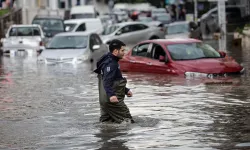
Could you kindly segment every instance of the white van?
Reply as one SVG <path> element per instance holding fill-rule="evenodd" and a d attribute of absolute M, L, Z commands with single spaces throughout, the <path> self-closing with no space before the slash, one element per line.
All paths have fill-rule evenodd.
<path fill-rule="evenodd" d="M 74 19 L 66 20 L 64 21 L 65 29 L 66 32 L 77 32 L 92 31 L 98 33 L 96 34 L 100 34 L 104 31 L 102 23 L 100 18 L 90 18 L 88 19 Z"/>
<path fill-rule="evenodd" d="M 70 19 L 74 19 L 89 18 L 97 18 L 97 13 L 94 7 L 95 6 L 89 5 L 85 5 L 81 6 L 75 6 L 71 8 L 70 13 Z"/>

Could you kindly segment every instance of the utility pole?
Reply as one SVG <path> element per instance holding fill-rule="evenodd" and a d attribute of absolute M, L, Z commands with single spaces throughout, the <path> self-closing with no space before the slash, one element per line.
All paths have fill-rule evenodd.
<path fill-rule="evenodd" d="M 197 0 L 192 1 L 194 2 L 194 22 L 197 23 L 198 17 L 197 3 Z"/>
<path fill-rule="evenodd" d="M 225 0 L 218 0 L 218 4 L 217 2 L 218 8 L 218 19 L 220 30 L 219 48 L 220 50 L 225 51 L 226 51 L 227 47 L 226 46 L 226 40 L 227 42 L 226 38 L 227 34 L 226 31 L 227 33 L 226 26 L 226 13 L 225 4 Z"/>

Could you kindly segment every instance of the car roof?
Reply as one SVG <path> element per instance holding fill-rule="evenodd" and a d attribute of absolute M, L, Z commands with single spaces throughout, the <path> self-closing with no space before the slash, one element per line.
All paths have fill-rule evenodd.
<path fill-rule="evenodd" d="M 132 22 L 124 22 L 116 24 L 114 25 L 123 26 L 130 25 L 139 24 L 143 24 L 148 25 L 146 24 L 141 22 L 133 21 L 134 22 L 130 21 Z"/>
<path fill-rule="evenodd" d="M 144 43 L 151 42 L 161 44 L 163 45 L 174 44 L 191 43 L 203 42 L 201 41 L 196 39 L 190 38 L 174 38 L 170 39 L 163 39 L 147 40 L 140 43 Z"/>
<path fill-rule="evenodd" d="M 73 19 L 65 20 L 64 23 L 77 23 L 77 24 L 85 22 L 91 22 L 100 21 L 100 18 L 88 18 L 84 19 Z"/>
<path fill-rule="evenodd" d="M 55 36 L 89 36 L 90 34 L 94 34 L 94 32 L 92 31 L 86 31 L 84 32 L 64 32 L 56 34 Z"/>
<path fill-rule="evenodd" d="M 51 19 L 64 19 L 60 16 L 52 15 L 37 15 L 33 18 L 36 19 L 48 19 L 46 18 Z"/>
<path fill-rule="evenodd" d="M 11 27 L 40 27 L 40 25 L 34 24 L 15 24 L 11 25 Z"/>

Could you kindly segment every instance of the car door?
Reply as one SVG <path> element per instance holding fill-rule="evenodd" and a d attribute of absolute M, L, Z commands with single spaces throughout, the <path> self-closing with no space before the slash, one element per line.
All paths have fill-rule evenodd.
<path fill-rule="evenodd" d="M 100 38 L 97 34 L 92 34 L 90 37 L 90 49 L 92 54 L 91 57 L 92 55 L 92 60 L 95 62 L 103 55 L 108 52 L 108 48 L 105 43 L 104 45 L 102 41 Z M 94 49 L 94 46 L 99 46 L 99 48 Z"/>
<path fill-rule="evenodd" d="M 147 67 L 146 61 L 147 63 L 148 61 L 150 57 L 151 56 L 149 56 L 152 45 L 150 42 L 148 43 L 143 43 L 134 47 L 132 50 L 131 57 L 130 55 L 128 62 L 129 60 L 130 66 L 130 70 L 136 72 L 140 70 L 140 72 L 148 72 L 146 67 Z"/>
<path fill-rule="evenodd" d="M 141 24 L 133 24 L 135 25 L 131 25 L 130 27 L 132 31 L 133 35 L 134 36 L 130 38 L 133 38 L 132 44 L 134 45 L 140 42 L 140 41 L 147 40 L 148 40 L 148 35 L 149 33 L 148 26 Z"/>
<path fill-rule="evenodd" d="M 116 32 L 115 36 L 116 36 L 115 38 L 120 40 L 124 42 L 126 45 L 130 45 L 134 43 L 135 37 L 134 38 L 135 34 L 132 29 L 134 29 L 130 26 L 132 25 L 127 25 L 121 28 L 121 29 Z"/>
<path fill-rule="evenodd" d="M 170 73 L 169 70 L 170 72 L 168 65 L 165 61 L 161 61 L 159 60 L 160 56 L 164 56 L 166 59 L 164 60 L 169 60 L 165 50 L 161 45 L 154 43 L 152 45 L 152 50 L 150 52 L 150 58 L 147 60 L 146 60 L 145 64 L 147 65 L 146 70 L 147 68 L 147 72 L 152 73 L 160 73 L 158 74 L 165 73 L 163 74 L 167 73 L 165 72 Z"/>

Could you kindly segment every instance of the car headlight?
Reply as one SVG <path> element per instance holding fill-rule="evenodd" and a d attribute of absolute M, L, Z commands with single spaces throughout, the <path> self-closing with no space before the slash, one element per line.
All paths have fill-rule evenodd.
<path fill-rule="evenodd" d="M 206 73 L 192 72 L 185 72 L 185 76 L 188 77 L 208 77 L 208 74 Z"/>

